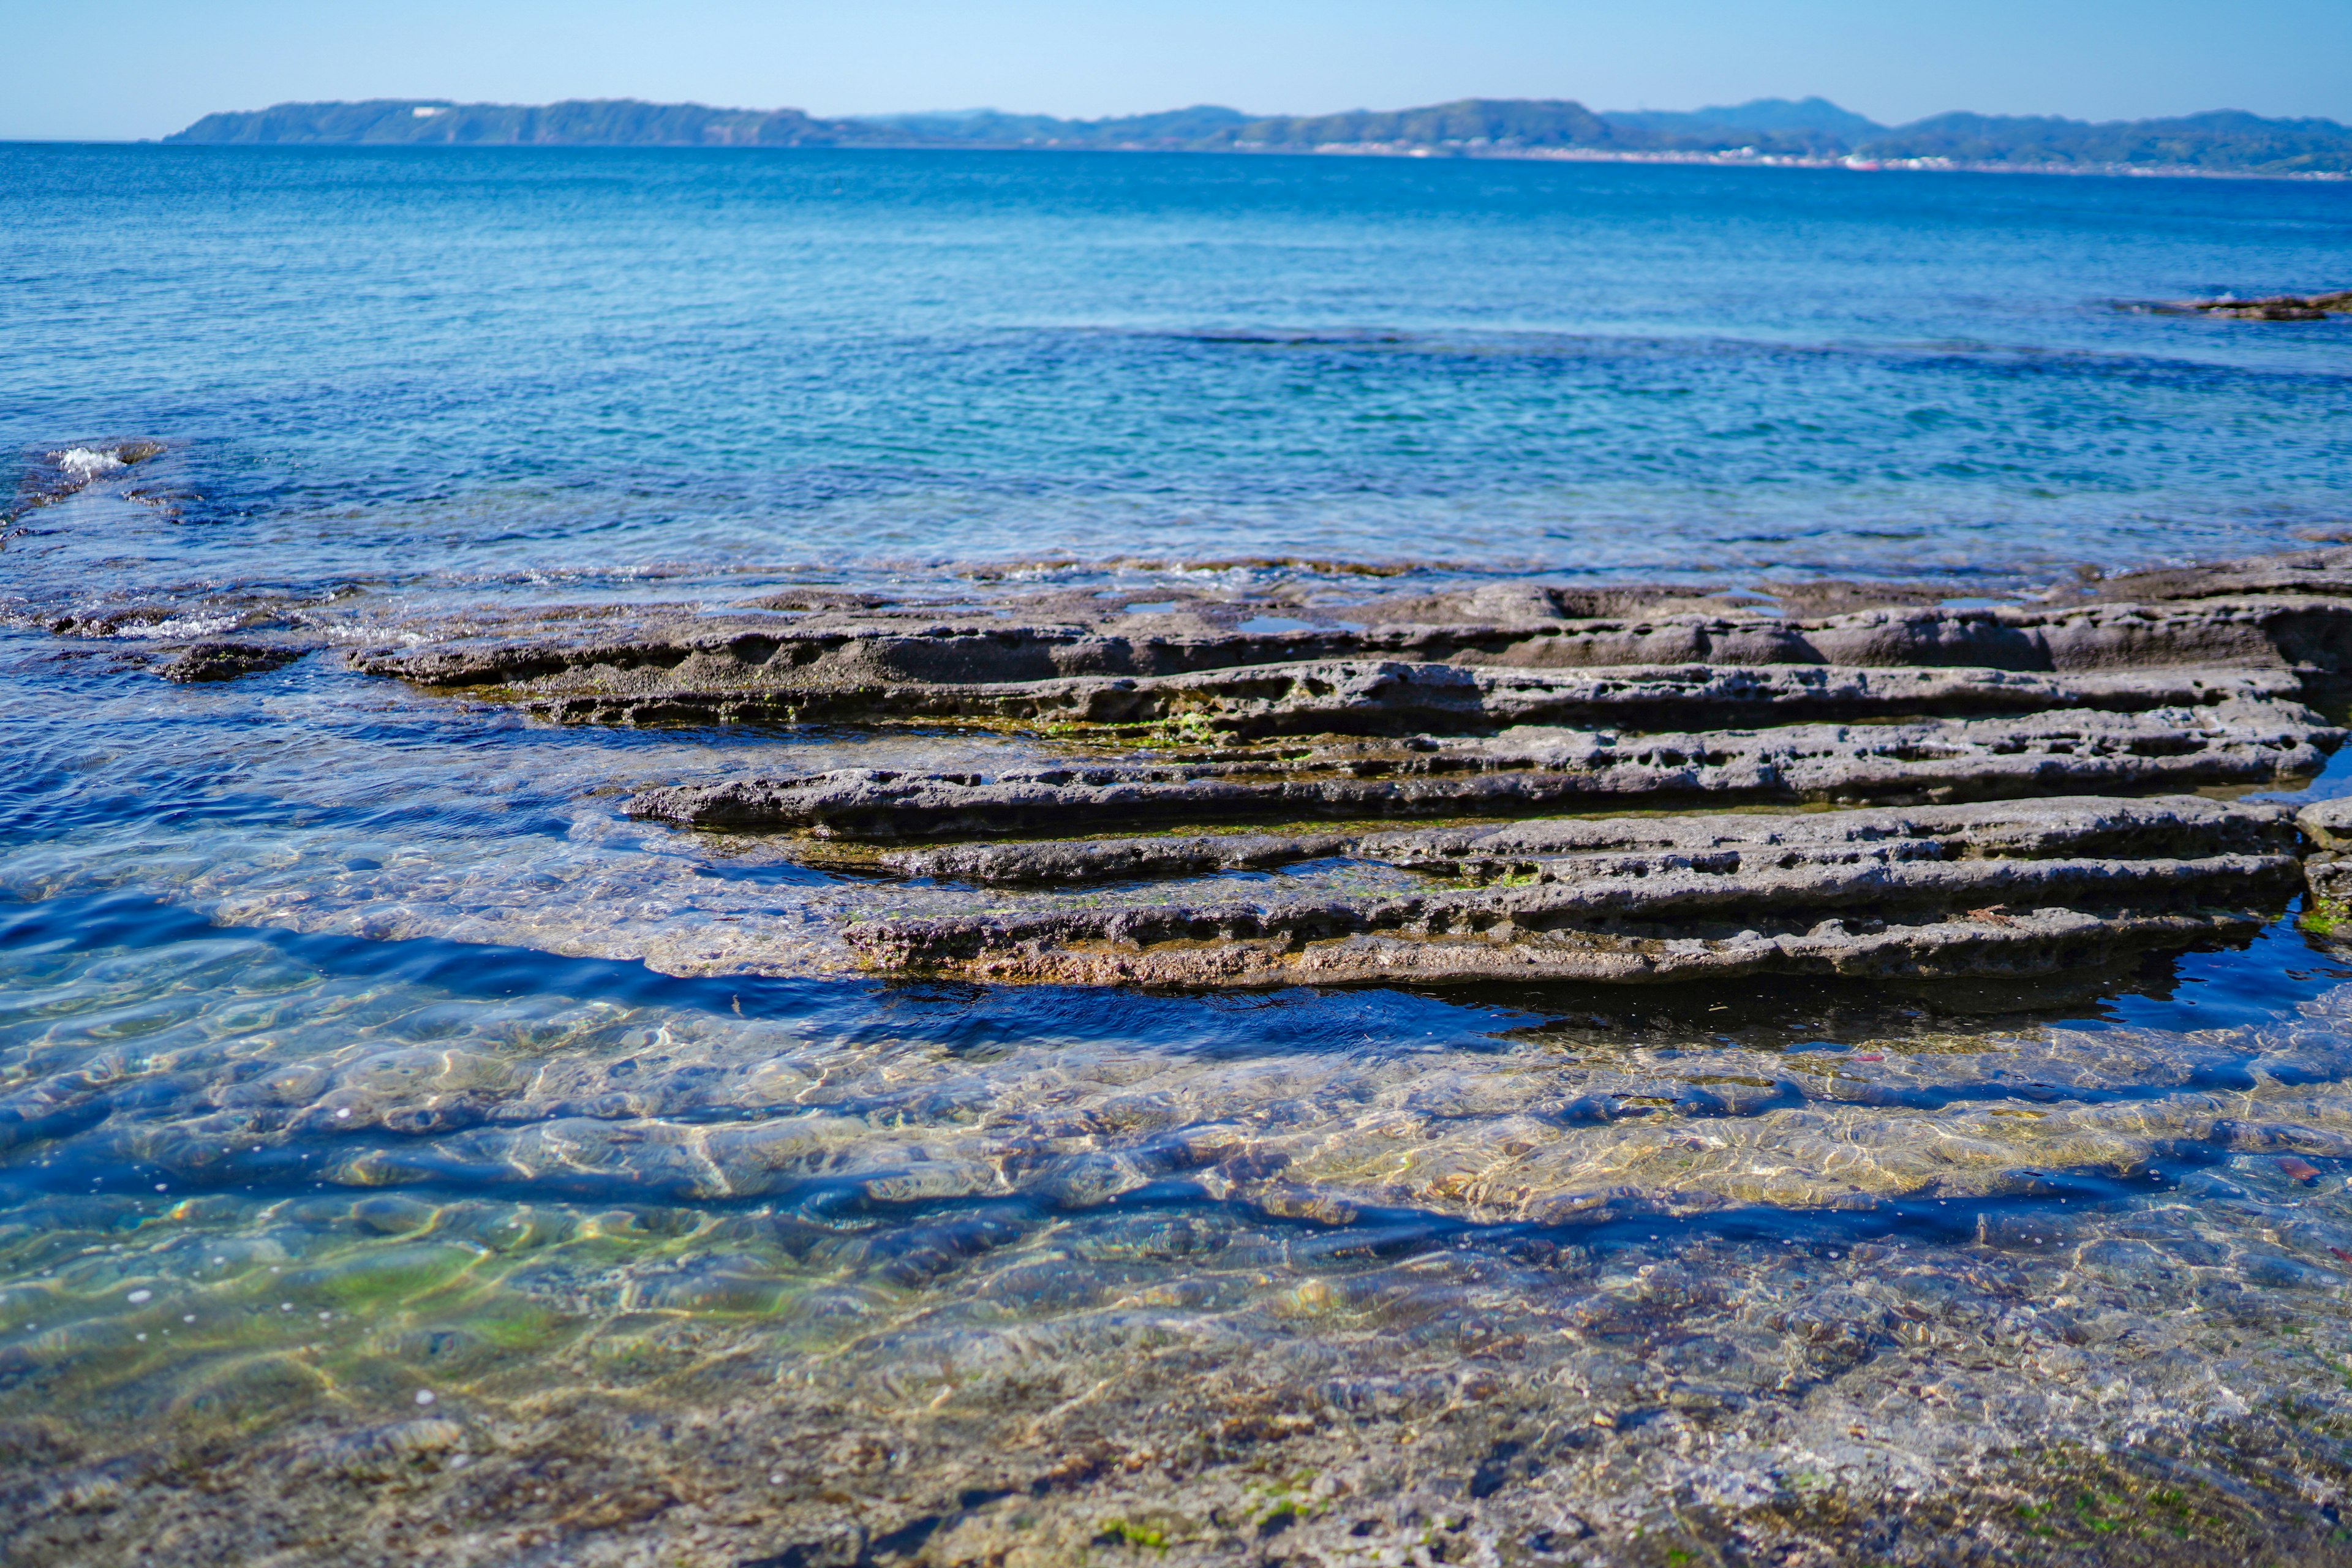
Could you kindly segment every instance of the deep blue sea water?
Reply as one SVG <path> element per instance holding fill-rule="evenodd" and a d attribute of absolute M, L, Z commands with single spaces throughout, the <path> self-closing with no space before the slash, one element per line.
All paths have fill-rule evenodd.
<path fill-rule="evenodd" d="M 2352 968 L 2295 927 L 2060 996 L 1353 992 L 1221 998 L 880 985 L 832 964 L 825 933 L 875 889 L 621 818 L 629 789 L 734 769 L 1002 755 L 990 737 L 562 729 L 356 677 L 326 653 L 233 684 L 167 686 L 142 659 L 153 644 L 278 616 L 345 644 L 621 599 L 720 608 L 783 584 L 893 585 L 959 601 L 1067 583 L 1347 584 L 1346 563 L 1428 577 L 1958 576 L 1995 594 L 2093 568 L 2258 552 L 2352 526 L 2352 321 L 2255 324 L 2145 312 L 2147 300 L 2352 286 L 2352 185 L 1369 159 L 932 153 L 230 149 L 0 146 L 0 449 L 24 477 L 0 577 L 0 1552 L 50 1563 L 233 1558 L 173 1468 L 249 1447 L 286 1561 L 354 1560 L 386 1520 L 490 1521 L 447 1561 L 527 1561 L 534 1486 L 580 1520 L 671 1462 L 673 1416 L 898 1455 L 824 1482 L 877 1540 L 943 1496 L 996 1496 L 987 1464 L 1082 1421 L 1149 1479 L 1139 1432 L 1170 1410 L 1347 1408 L 1292 1543 L 1342 1497 L 1459 1501 L 1500 1562 L 1547 1559 L 1515 1509 L 1573 1510 L 1595 1532 L 1697 1531 L 1687 1510 L 1836 1484 L 1909 1497 L 2021 1448 L 2174 1441 L 2281 1402 L 2341 1421 L 2352 1348 Z M 1512 1404 L 1622 1439 L 1614 1477 L 1437 1450 L 1387 1494 L 1354 1447 L 1417 1455 L 1465 1405 Z M 663 1506 L 597 1525 L 635 1550 L 761 1514 L 692 1499 L 784 1461 L 710 1450 Z M 398 1503 L 336 1489 L 425 1394 L 459 1435 L 421 1436 Z M 59 454 L 132 439 L 161 453 L 52 502 Z"/>
<path fill-rule="evenodd" d="M 195 532 L 206 565 L 262 528 L 289 572 L 378 572 L 387 550 L 432 571 L 878 563 L 1156 553 L 1428 559 L 1610 573 L 1990 571 L 2261 546 L 2302 525 L 2344 522 L 2352 322 L 2283 326 L 2119 313 L 2117 302 L 2333 287 L 2352 247 L 2352 188 L 2324 183 L 2027 177 L 1344 158 L 579 150 L 0 149 L 0 308 L 10 371 L 0 389 L 0 441 L 19 451 L 121 432 L 168 432 L 213 518 L 240 520 L 244 533 Z"/>

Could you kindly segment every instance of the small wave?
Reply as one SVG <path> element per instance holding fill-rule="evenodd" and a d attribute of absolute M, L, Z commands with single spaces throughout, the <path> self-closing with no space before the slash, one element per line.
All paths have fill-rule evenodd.
<path fill-rule="evenodd" d="M 69 497 L 99 479 L 153 458 L 165 449 L 162 442 L 142 439 L 91 445 L 77 445 L 46 452 L 31 467 L 19 486 L 17 500 L 0 521 L 11 521 L 35 509 Z"/>
<path fill-rule="evenodd" d="M 121 469 L 128 465 L 114 451 L 101 448 L 74 447 L 51 455 L 59 470 L 66 478 L 86 484 L 101 474 Z"/>

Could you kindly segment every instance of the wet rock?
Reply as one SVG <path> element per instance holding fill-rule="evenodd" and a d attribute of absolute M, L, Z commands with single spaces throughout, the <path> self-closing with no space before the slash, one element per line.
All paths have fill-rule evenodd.
<path fill-rule="evenodd" d="M 1937 584 L 1775 584 L 1761 592 L 1502 582 L 1413 595 L 1370 591 L 1345 606 L 1288 596 L 1040 593 L 1001 617 L 961 605 L 887 603 L 821 590 L 771 600 L 767 616 L 688 616 L 668 605 L 562 637 L 463 639 L 359 654 L 357 668 L 581 721 L 951 722 L 1025 731 L 1076 754 L 995 768 L 756 773 L 640 792 L 627 814 L 698 828 L 794 830 L 800 839 L 756 852 L 949 885 L 901 890 L 921 914 L 835 927 L 863 961 L 889 972 L 976 979 L 1232 986 L 1374 980 L 1635 980 L 1766 973 L 2019 982 L 2235 935 L 2290 894 L 2303 842 L 2284 816 L 2169 798 L 2185 790 L 2272 785 L 2315 773 L 2344 735 L 2310 707 L 2352 675 L 2352 550 L 2326 550 L 2092 579 L 1990 606 Z M 1836 828 L 1726 826 L 1731 807 L 1948 808 L 2035 799 L 1963 819 L 1848 810 Z M 2311 817 L 2311 930 L 2342 921 L 2351 887 L 2331 818 Z M 1206 885 L 1060 898 L 1022 892 L 988 912 L 952 909 L 957 883 L 1024 889 L 1210 879 Z M 1713 812 L 1679 827 L 1580 826 L 1567 811 Z M 1513 821 L 1417 837 L 1381 823 Z M 2081 798 L 2166 794 L 2145 811 Z"/>
<path fill-rule="evenodd" d="M 93 483 L 163 454 L 163 444 L 152 440 L 134 439 L 73 446 L 43 454 L 28 468 L 20 482 L 15 503 L 0 510 L 0 522 L 13 521 L 32 510 L 65 499 Z"/>
<path fill-rule="evenodd" d="M 866 1530 L 852 1521 L 810 1533 L 778 1546 L 772 1552 L 762 1548 L 758 1554 L 739 1559 L 734 1568 L 854 1568 L 868 1560 Z"/>
<path fill-rule="evenodd" d="M 878 865 L 903 875 L 1002 885 L 1045 884 L 1134 878 L 1182 876 L 1275 867 L 1349 849 L 1356 841 L 1347 836 L 1236 833 L 1080 840 L 972 844 L 929 849 L 896 852 L 879 857 Z"/>
<path fill-rule="evenodd" d="M 2297 924 L 2310 935 L 2334 941 L 2352 941 L 2352 854 L 2334 847 L 2311 855 L 2304 861 L 2304 872 L 2310 897 Z M 2322 845 L 2341 845 L 2345 837 L 2341 823 L 2332 816 L 2318 816 L 2307 810 L 2303 819 L 2307 832 Z"/>
<path fill-rule="evenodd" d="M 1306 731 L 1320 712 L 1374 716 L 1393 726 L 1469 715 L 1487 729 L 1540 713 L 1694 711 L 1711 704 L 1801 713 L 2004 710 L 2078 701 L 2130 706 L 2179 700 L 2114 678 L 2126 669 L 2198 671 L 2352 668 L 2352 604 L 2249 584 L 2238 596 L 1989 609 L 1885 607 L 1815 618 L 1722 610 L 1450 625 L 1390 620 L 1377 599 L 1353 611 L 1365 624 L 1256 633 L 1234 629 L 1137 636 L 1112 621 L 908 623 L 835 615 L 784 623 L 671 622 L 618 638 L 467 643 L 363 651 L 356 668 L 435 688 L 478 689 L 566 720 L 636 722 L 723 719 L 824 722 L 961 719 L 1014 723 L 1159 723 L 1220 710 L 1286 733 Z M 1373 669 L 1203 682 L 1208 674 L 1333 661 L 1626 673 L 1561 686 Z M 1841 667 L 1838 674 L 1802 676 L 1789 668 L 1739 681 L 1685 667 Z M 2106 678 L 2085 688 L 1988 679 L 1986 671 Z M 1905 681 L 1887 672 L 1905 668 L 1979 672 Z"/>
<path fill-rule="evenodd" d="M 288 1355 L 263 1353 L 195 1370 L 168 1407 L 172 1419 L 185 1429 L 230 1432 L 279 1419 L 312 1405 L 328 1392 L 328 1385 L 314 1369 Z"/>
<path fill-rule="evenodd" d="M 1266 663 L 1165 676 L 1076 676 L 1028 681 L 886 682 L 849 686 L 764 683 L 756 672 L 703 668 L 699 681 L 605 679 L 589 689 L 548 695 L 549 680 L 521 689 L 523 706 L 561 721 L 609 722 L 772 717 L 803 722 L 942 720 L 1253 740 L 1286 735 L 1485 733 L 1520 724 L 1612 723 L 1657 727 L 1708 720 L 1738 723 L 2038 711 L 2063 707 L 2131 711 L 2249 698 L 2296 696 L 2301 682 L 2287 670 L 2093 671 L 2068 676 L 1991 668 L 1859 668 L 1807 663 L 1592 666 L 1548 669 L 1461 662 L 1331 659 Z"/>
<path fill-rule="evenodd" d="M 309 649 L 244 642 L 216 641 L 193 644 L 163 666 L 159 674 L 166 680 L 184 683 L 231 680 L 248 675 L 277 669 L 301 658 Z"/>
<path fill-rule="evenodd" d="M 1759 731 L 1643 734 L 1526 727 L 1485 739 L 1391 747 L 1339 746 L 1206 761 L 1013 769 L 992 775 L 854 770 L 654 789 L 630 799 L 629 814 L 699 826 L 783 826 L 869 837 L 923 837 L 1253 819 L 1524 814 L 1582 805 L 1657 804 L 1979 798 L 2030 794 L 2268 783 L 2284 774 L 2314 772 L 2342 735 L 2299 704 L 2233 700 L 2207 707 L 2122 713 L 2064 711 L 2015 718 L 1927 721 L 1865 726 L 1794 725 Z"/>
<path fill-rule="evenodd" d="M 466 1437 L 464 1427 L 446 1419 L 427 1417 L 352 1433 L 318 1455 L 313 1462 L 355 1480 L 376 1483 L 394 1479 L 436 1463 L 459 1448 Z"/>
<path fill-rule="evenodd" d="M 2059 800 L 2016 805 L 1784 816 L 1733 816 L 1633 822 L 1553 821 L 1361 839 L 1360 854 L 1482 885 L 1423 892 L 1342 894 L 1313 889 L 1247 902 L 1089 902 L 992 914 L 861 922 L 845 934 L 881 968 L 972 979 L 1097 984 L 1253 986 L 1370 981 L 1557 980 L 1625 982 L 1774 973 L 1918 978 L 2033 973 L 2250 931 L 2291 891 L 2297 874 L 2293 825 L 2282 810 L 2179 797 L 2154 801 Z"/>
<path fill-rule="evenodd" d="M 2326 849 L 2338 850 L 2352 847 L 2352 798 L 2339 798 L 2316 803 L 2301 808 L 2296 815 L 2297 823 L 2315 843 Z"/>
<path fill-rule="evenodd" d="M 1857 932 L 1832 921 L 1808 931 L 1739 931 L 1721 937 L 1668 937 L 1536 931 L 1522 936 L 1507 917 L 1527 911 L 1416 903 L 1367 910 L 1324 910 L 1322 919 L 1273 918 L 1245 907 L 1194 907 L 1173 911 L 1184 919 L 1036 921 L 998 927 L 980 922 L 869 922 L 852 926 L 845 935 L 885 969 L 981 981 L 1136 986 L 1265 987 L 1303 984 L 1461 983 L 1466 981 L 1611 983 L 1732 978 L 1768 973 L 1911 980 L 2043 974 L 2077 967 L 2111 967 L 2141 952 L 2181 949 L 2218 938 L 2252 936 L 2264 921 L 2259 910 L 2137 916 L 2051 910 L 2004 918 L 2001 928 L 1957 919 Z M 1506 917 L 1473 938 L 1460 931 L 1493 916 Z"/>
<path fill-rule="evenodd" d="M 1706 857 L 1766 844 L 1779 848 L 1784 868 L 1820 852 L 1810 845 L 1835 841 L 1834 857 L 1848 857 L 1857 842 L 1891 859 L 1939 859 L 2172 850 L 2191 856 L 2217 850 L 2276 856 L 2294 852 L 2296 836 L 2281 808 L 2252 806 L 2233 813 L 2201 800 L 2159 799 L 1977 805 L 1795 818 L 1792 833 L 1766 817 L 1563 817 L 1405 832 L 1258 833 L 983 843 L 884 854 L 877 864 L 903 874 L 1008 885 L 1068 883 L 1277 867 L 1328 856 L 1349 856 L 1437 875 L 1489 882 L 1508 879 L 1554 879 L 1539 862 L 1547 857 L 1654 851 Z"/>
<path fill-rule="evenodd" d="M 2164 567 L 2119 573 L 2093 579 L 2085 590 L 2091 597 L 2112 602 L 2152 604 L 2228 598 L 2340 598 L 2352 595 L 2352 549 L 2339 547 L 2285 552 L 2239 561 L 2180 567 Z M 2290 634 L 2280 648 L 2291 662 L 2302 662 L 2304 656 Z"/>
<path fill-rule="evenodd" d="M 433 1224 L 439 1211 L 433 1205 L 399 1194 L 387 1194 L 364 1197 L 352 1205 L 352 1219 L 370 1233 L 386 1236 L 404 1236 L 419 1231 Z"/>
<path fill-rule="evenodd" d="M 872 594 L 804 587 L 767 595 L 749 603 L 748 607 L 779 611 L 803 612 L 871 611 L 889 606 L 892 602 L 884 596 Z M 935 608 L 926 613 L 936 613 Z"/>
<path fill-rule="evenodd" d="M 2281 295 L 2252 300 L 2241 300 L 2230 297 L 2213 300 L 2176 301 L 2162 308 L 2169 310 L 2239 320 L 2282 321 L 2324 321 L 2330 313 L 2352 312 L 2352 289 L 2305 296 Z"/>

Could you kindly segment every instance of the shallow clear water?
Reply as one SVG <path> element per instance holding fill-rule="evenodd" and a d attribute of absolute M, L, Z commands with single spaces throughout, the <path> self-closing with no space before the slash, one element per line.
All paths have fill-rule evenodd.
<path fill-rule="evenodd" d="M 163 454 L 15 518 L 0 579 L 0 1474 L 12 1559 L 715 1561 L 907 1555 L 1017 1563 L 1248 1546 L 1337 1563 L 1709 1551 L 1843 1508 L 1855 1551 L 1920 1561 L 1937 1534 L 1902 1499 L 1961 1496 L 1968 1538 L 2017 1552 L 2242 1539 L 2334 1505 L 2352 1400 L 2352 958 L 2281 921 L 2253 944 L 2044 991 L 1298 992 L 1223 998 L 877 985 L 848 965 L 840 919 L 952 895 L 798 868 L 755 840 L 709 840 L 620 818 L 629 789 L 739 768 L 1000 756 L 1024 743 L 972 734 L 565 730 L 359 678 L 328 654 L 226 685 L 167 686 L 146 661 L 153 636 L 298 625 L 345 644 L 659 602 L 718 609 L 789 583 L 887 584 L 974 605 L 1041 588 L 1175 582 L 1345 594 L 1347 572 L 1230 560 L 1444 563 L 1420 574 L 1977 574 L 1990 593 L 2073 568 L 2268 548 L 2349 520 L 2352 325 L 2220 322 L 2119 311 L 2116 301 L 2343 284 L 2352 195 L 2344 186 L 1294 159 L 855 153 L 398 153 L 0 147 L 0 427 L 36 487 L 62 449 L 142 437 Z"/>

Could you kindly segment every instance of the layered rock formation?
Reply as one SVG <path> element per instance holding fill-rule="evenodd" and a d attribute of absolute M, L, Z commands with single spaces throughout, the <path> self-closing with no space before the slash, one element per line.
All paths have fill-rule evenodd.
<path fill-rule="evenodd" d="M 2352 674 L 2352 550 L 2132 574 L 1991 606 L 1946 599 L 1933 585 L 1806 584 L 1757 594 L 1515 584 L 1322 606 L 1196 596 L 1143 606 L 1062 596 L 1006 616 L 820 596 L 765 614 L 673 621 L 567 640 L 484 640 L 362 654 L 361 668 L 577 721 L 961 725 L 1031 735 L 1067 754 L 983 771 L 764 770 L 642 792 L 628 811 L 685 826 L 783 833 L 812 861 L 976 889 L 970 913 L 860 921 L 845 935 L 877 969 L 992 980 L 1234 986 L 1379 980 L 1642 980 L 1773 973 L 1915 978 L 2043 973 L 2247 931 L 2293 895 L 2305 833 L 2281 809 L 2196 796 L 2276 786 L 2316 772 L 2343 736 L 2312 707 Z"/>
<path fill-rule="evenodd" d="M 1556 980 L 1605 982 L 1789 973 L 1919 978 L 2039 973 L 2247 930 L 2298 880 L 2294 828 L 2285 811 L 2174 796 L 2124 803 L 2075 797 L 2009 805 L 1806 815 L 1559 819 L 1371 837 L 1333 848 L 1431 876 L 1432 890 L 1204 902 L 1122 902 L 1019 913 L 869 923 L 850 935 L 887 967 L 986 980 L 1243 986 L 1361 981 Z M 1117 864 L 1121 845 L 1100 847 Z"/>

